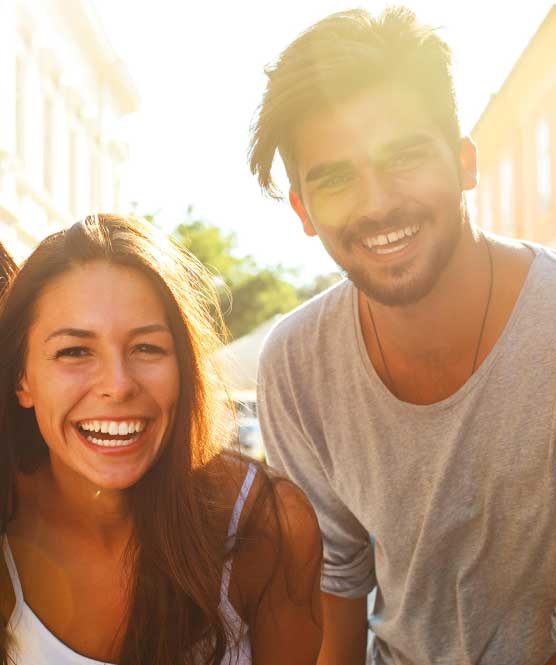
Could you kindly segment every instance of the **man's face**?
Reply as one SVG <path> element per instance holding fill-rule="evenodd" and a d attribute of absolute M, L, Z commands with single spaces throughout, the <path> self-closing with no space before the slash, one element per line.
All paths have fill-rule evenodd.
<path fill-rule="evenodd" d="M 329 254 L 347 273 L 352 281 L 370 298 L 386 305 L 403 305 L 418 301 L 431 290 L 456 248 L 463 222 L 461 192 L 475 185 L 475 151 L 471 142 L 463 141 L 462 161 L 454 156 L 441 131 L 433 122 L 416 93 L 396 86 L 382 86 L 365 92 L 333 107 L 310 115 L 298 128 L 294 136 L 294 151 L 299 181 L 299 194 L 291 192 L 290 200 L 309 235 L 318 234 Z"/>

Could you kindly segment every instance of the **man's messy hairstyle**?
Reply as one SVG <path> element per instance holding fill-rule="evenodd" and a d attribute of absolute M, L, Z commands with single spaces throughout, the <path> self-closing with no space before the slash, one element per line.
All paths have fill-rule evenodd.
<path fill-rule="evenodd" d="M 458 154 L 461 135 L 451 69 L 451 50 L 431 26 L 419 24 L 414 13 L 404 7 L 391 7 L 374 19 L 366 10 L 358 9 L 336 13 L 315 24 L 291 43 L 265 71 L 268 78 L 266 89 L 252 128 L 249 155 L 251 172 L 257 176 L 261 188 L 274 199 L 282 197 L 270 174 L 277 149 L 283 159 L 292 189 L 298 191 L 293 140 L 294 130 L 310 114 L 321 110 L 379 84 L 391 82 L 413 90 L 420 96 L 433 121 L 441 130 L 454 153 Z"/>

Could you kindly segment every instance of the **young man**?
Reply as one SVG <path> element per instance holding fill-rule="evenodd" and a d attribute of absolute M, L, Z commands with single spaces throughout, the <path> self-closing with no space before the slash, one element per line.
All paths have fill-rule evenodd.
<path fill-rule="evenodd" d="M 276 149 L 283 158 L 291 184 L 290 201 L 308 235 L 317 235 L 348 278 L 283 319 L 270 336 L 261 360 L 259 410 L 270 462 L 304 488 L 318 513 L 326 551 L 321 588 L 326 632 L 318 665 L 362 665 L 366 646 L 366 595 L 376 586 L 377 594 L 372 617 L 374 663 L 383 665 L 543 665 L 556 650 L 551 631 L 556 594 L 556 259 L 543 249 L 484 233 L 470 223 L 464 195 L 476 185 L 476 150 L 471 140 L 461 137 L 450 70 L 450 50 L 430 28 L 418 24 L 411 11 L 390 8 L 377 20 L 361 9 L 333 15 L 312 27 L 288 47 L 268 73 L 269 80 L 251 140 L 251 167 L 265 191 L 277 196 L 270 172 Z"/>

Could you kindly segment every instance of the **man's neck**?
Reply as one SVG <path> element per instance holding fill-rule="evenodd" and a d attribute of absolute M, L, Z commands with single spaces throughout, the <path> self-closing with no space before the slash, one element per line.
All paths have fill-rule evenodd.
<path fill-rule="evenodd" d="M 391 349 L 408 358 L 426 358 L 441 352 L 464 350 L 472 341 L 483 317 L 490 284 L 490 268 L 485 239 L 481 235 L 474 234 L 467 225 L 450 260 L 432 290 L 417 302 L 401 306 L 389 307 L 373 301 L 368 301 L 382 338 L 388 339 Z"/>
<path fill-rule="evenodd" d="M 359 308 L 362 330 L 369 355 L 379 375 L 390 390 L 403 400 L 418 403 L 431 403 L 447 397 L 463 385 L 488 354 L 498 338 L 510 314 L 531 262 L 531 254 L 522 248 L 500 245 L 485 238 L 466 226 L 454 254 L 432 290 L 418 302 L 406 306 L 388 307 L 369 300 L 360 292 L 359 297 Z"/>

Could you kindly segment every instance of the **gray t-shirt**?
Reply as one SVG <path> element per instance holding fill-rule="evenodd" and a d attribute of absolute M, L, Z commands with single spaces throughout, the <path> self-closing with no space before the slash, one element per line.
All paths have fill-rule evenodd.
<path fill-rule="evenodd" d="M 551 615 L 556 602 L 556 256 L 539 248 L 507 325 L 491 353 L 460 390 L 445 400 L 425 406 L 401 402 L 385 388 L 368 358 L 359 324 L 356 288 L 346 280 L 293 312 L 274 328 L 265 345 L 259 373 L 259 412 L 270 464 L 304 488 L 318 514 L 325 547 L 322 590 L 339 596 L 360 597 L 378 587 L 372 620 L 377 664 L 543 665 L 556 650 L 551 634 Z"/>

